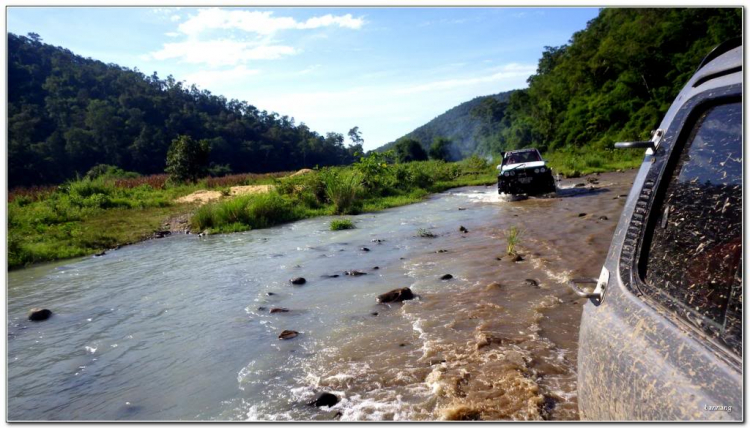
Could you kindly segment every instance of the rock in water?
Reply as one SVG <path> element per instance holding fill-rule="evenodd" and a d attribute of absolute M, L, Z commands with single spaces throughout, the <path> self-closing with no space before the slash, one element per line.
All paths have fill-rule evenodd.
<path fill-rule="evenodd" d="M 464 233 L 468 233 L 468 228 L 467 230 L 464 226 L 460 226 L 459 231 Z"/>
<path fill-rule="evenodd" d="M 525 283 L 530 286 L 538 287 L 539 285 L 538 281 L 534 279 L 525 279 Z"/>
<path fill-rule="evenodd" d="M 606 216 L 601 216 L 600 215 L 599 220 L 604 221 L 608 220 L 608 217 Z"/>
<path fill-rule="evenodd" d="M 369 252 L 370 250 L 370 249 L 366 247 L 362 247 L 360 250 L 364 252 Z"/>
<path fill-rule="evenodd" d="M 511 260 L 514 262 L 519 262 L 524 260 L 524 258 L 520 255 L 516 254 Z"/>
<path fill-rule="evenodd" d="M 587 215 L 586 213 L 580 213 L 579 212 L 578 217 L 583 217 Z"/>
<path fill-rule="evenodd" d="M 306 279 L 302 277 L 298 277 L 290 279 L 290 282 L 295 285 L 302 285 L 306 283 Z"/>
<path fill-rule="evenodd" d="M 486 290 L 488 291 L 500 289 L 502 288 L 502 284 L 498 282 L 492 282 L 486 286 Z"/>
<path fill-rule="evenodd" d="M 361 271 L 355 270 L 351 270 L 353 271 L 345 271 L 346 275 L 351 276 L 357 276 L 366 275 L 366 273 Z"/>
<path fill-rule="evenodd" d="M 446 274 L 440 277 L 441 280 L 448 280 L 453 279 L 453 276 L 450 274 Z"/>
<path fill-rule="evenodd" d="M 309 403 L 309 405 L 320 407 L 330 407 L 336 405 L 339 401 L 338 397 L 331 393 L 323 392 L 314 400 Z"/>
<path fill-rule="evenodd" d="M 383 294 L 379 295 L 377 299 L 379 303 L 391 303 L 400 302 L 406 300 L 410 300 L 414 298 L 414 295 L 408 286 L 404 288 L 395 289 Z"/>
<path fill-rule="evenodd" d="M 271 308 L 270 311 L 271 314 L 278 313 L 286 313 L 290 311 L 289 309 L 285 308 Z"/>
<path fill-rule="evenodd" d="M 31 321 L 43 321 L 49 319 L 52 315 L 52 311 L 48 309 L 36 308 L 32 308 L 28 314 L 28 319 Z"/>
<path fill-rule="evenodd" d="M 296 331 L 289 330 L 285 330 L 279 335 L 279 339 L 284 340 L 293 339 L 291 338 L 297 337 L 299 333 Z"/>

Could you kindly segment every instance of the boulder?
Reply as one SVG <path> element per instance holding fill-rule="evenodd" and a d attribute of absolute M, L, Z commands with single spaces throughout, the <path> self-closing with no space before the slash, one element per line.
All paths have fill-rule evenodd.
<path fill-rule="evenodd" d="M 453 276 L 450 274 L 444 274 L 446 275 L 442 275 L 440 279 L 443 280 L 448 280 L 453 279 Z"/>
<path fill-rule="evenodd" d="M 370 249 L 366 247 L 363 247 L 359 249 L 364 252 L 369 252 L 370 250 Z"/>
<path fill-rule="evenodd" d="M 309 405 L 317 407 L 328 407 L 336 405 L 339 401 L 339 399 L 336 395 L 327 392 L 323 392 L 317 396 L 314 400 L 309 403 Z"/>
<path fill-rule="evenodd" d="M 367 273 L 357 270 L 353 270 L 349 271 L 345 271 L 346 275 L 351 276 L 357 276 L 366 275 Z"/>
<path fill-rule="evenodd" d="M 285 308 L 271 308 L 270 311 L 271 314 L 278 313 L 286 313 L 290 311 L 289 309 Z"/>
<path fill-rule="evenodd" d="M 405 300 L 410 300 L 415 297 L 410 288 L 406 287 L 405 288 L 395 289 L 383 294 L 379 295 L 377 299 L 379 303 L 392 303 L 401 302 Z"/>
<path fill-rule="evenodd" d="M 298 336 L 299 333 L 296 331 L 289 330 L 285 330 L 277 337 L 281 340 L 286 340 L 291 339 Z"/>
<path fill-rule="evenodd" d="M 587 215 L 586 213 L 580 213 L 579 212 L 578 217 L 583 217 Z"/>
<path fill-rule="evenodd" d="M 539 286 L 539 284 L 537 280 L 528 278 L 525 280 L 526 285 L 537 287 Z"/>
<path fill-rule="evenodd" d="M 379 266 L 376 266 L 371 269 L 373 270 L 379 270 L 380 269 Z"/>
<path fill-rule="evenodd" d="M 486 290 L 488 291 L 497 290 L 502 288 L 502 284 L 498 282 L 492 282 L 486 286 Z"/>
<path fill-rule="evenodd" d="M 43 321 L 49 319 L 52 315 L 52 311 L 48 309 L 38 308 L 32 308 L 28 314 L 28 319 L 31 321 Z"/>
<path fill-rule="evenodd" d="M 464 233 L 468 233 L 468 228 L 467 230 L 464 226 L 460 226 L 459 231 Z"/>
<path fill-rule="evenodd" d="M 297 277 L 290 279 L 290 282 L 295 285 L 302 285 L 306 283 L 306 279 L 302 277 Z"/>
<path fill-rule="evenodd" d="M 600 216 L 598 219 L 602 221 L 604 221 L 608 220 L 608 217 L 606 216 Z"/>

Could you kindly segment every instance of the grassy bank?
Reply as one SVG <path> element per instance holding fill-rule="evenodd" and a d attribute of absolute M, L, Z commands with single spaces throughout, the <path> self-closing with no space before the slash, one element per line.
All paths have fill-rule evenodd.
<path fill-rule="evenodd" d="M 638 168 L 643 160 L 644 154 L 644 150 L 630 150 L 616 149 L 596 150 L 588 148 L 581 148 L 577 149 L 569 149 L 546 153 L 545 158 L 553 171 L 567 177 L 577 177 L 593 173 Z"/>
<path fill-rule="evenodd" d="M 204 179 L 194 184 L 170 185 L 165 175 L 141 177 L 102 176 L 78 180 L 55 186 L 12 190 L 9 195 L 8 210 L 8 259 L 9 269 L 34 263 L 95 254 L 114 247 L 146 239 L 164 228 L 164 221 L 175 216 L 192 213 L 191 230 L 224 233 L 250 230 L 323 215 L 354 214 L 377 211 L 420 201 L 430 194 L 461 186 L 492 184 L 496 182 L 495 163 L 474 156 L 458 162 L 429 161 L 400 164 L 387 163 L 385 154 L 373 154 L 350 166 L 325 168 L 294 176 L 284 173 L 258 175 L 246 174 Z M 638 167 L 643 157 L 642 151 L 601 152 L 571 151 L 550 153 L 545 156 L 555 172 L 570 176 Z M 230 186 L 273 184 L 275 189 L 268 193 L 228 197 L 202 206 L 174 203 L 175 199 L 200 190 L 218 190 L 228 196 Z"/>

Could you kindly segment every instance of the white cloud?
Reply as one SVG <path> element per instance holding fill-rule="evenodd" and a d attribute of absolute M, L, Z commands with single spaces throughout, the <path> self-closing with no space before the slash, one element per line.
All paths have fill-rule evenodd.
<path fill-rule="evenodd" d="M 245 79 L 248 77 L 256 75 L 260 73 L 260 71 L 256 69 L 247 69 L 243 64 L 232 69 L 226 70 L 205 70 L 190 74 L 184 77 L 188 84 L 195 84 L 204 89 L 216 84 L 230 82 L 234 83 Z"/>
<path fill-rule="evenodd" d="M 149 54 L 149 58 L 158 60 L 177 59 L 183 62 L 193 64 L 206 64 L 212 67 L 234 65 L 254 60 L 265 60 L 278 59 L 284 56 L 296 54 L 300 51 L 290 46 L 276 45 L 260 45 L 256 43 L 227 40 L 199 41 L 195 40 L 189 40 L 184 42 L 168 43 L 164 44 L 161 50 Z"/>
<path fill-rule="evenodd" d="M 180 20 L 182 18 L 178 15 L 172 15 L 170 18 L 171 21 L 175 22 Z"/>
<path fill-rule="evenodd" d="M 350 14 L 339 16 L 328 14 L 323 16 L 310 18 L 304 22 L 300 22 L 290 17 L 274 17 L 272 11 L 257 11 L 227 10 L 215 8 L 201 9 L 197 15 L 191 16 L 186 21 L 179 25 L 179 31 L 188 35 L 196 35 L 211 29 L 235 29 L 263 35 L 269 35 L 281 30 L 295 29 L 299 30 L 335 26 L 352 29 L 359 29 L 364 24 L 364 20 L 360 18 L 355 18 Z"/>

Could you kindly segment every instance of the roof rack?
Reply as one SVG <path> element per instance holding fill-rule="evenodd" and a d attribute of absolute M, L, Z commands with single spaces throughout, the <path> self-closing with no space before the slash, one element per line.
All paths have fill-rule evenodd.
<path fill-rule="evenodd" d="M 737 37 L 725 41 L 715 47 L 702 61 L 696 70 L 696 72 L 702 68 L 708 63 L 719 56 L 728 51 L 737 47 L 742 46 L 742 37 Z"/>

